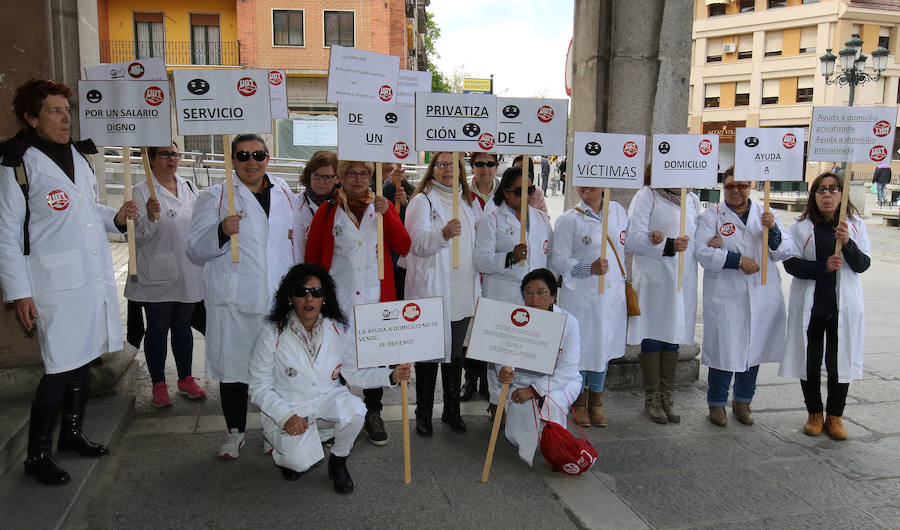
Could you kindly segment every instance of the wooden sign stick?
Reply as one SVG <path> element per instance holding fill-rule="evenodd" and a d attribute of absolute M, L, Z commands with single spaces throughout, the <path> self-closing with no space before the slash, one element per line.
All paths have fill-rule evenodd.
<path fill-rule="evenodd" d="M 686 204 L 687 192 L 686 188 L 681 188 L 681 196 L 680 207 L 681 211 L 680 220 L 680 236 L 685 236 L 686 212 Z M 680 292 L 682 287 L 682 283 L 684 264 L 684 251 L 679 252 L 678 275 L 677 284 L 677 291 Z"/>
<path fill-rule="evenodd" d="M 453 219 L 459 219 L 459 152 L 454 151 L 452 155 L 453 173 L 453 184 L 452 188 L 453 198 L 453 202 L 452 213 Z M 454 236 L 452 243 L 452 264 L 453 268 L 459 268 L 459 236 Z"/>
<path fill-rule="evenodd" d="M 411 469 L 410 446 L 410 435 L 408 405 L 408 380 L 401 380 L 401 390 L 402 430 L 404 483 L 407 484 L 411 483 Z"/>
<path fill-rule="evenodd" d="M 487 483 L 489 476 L 497 438 L 499 433 L 500 426 L 508 393 L 509 389 L 509 384 L 504 383 L 502 386 L 492 428 L 490 440 L 481 479 L 481 483 Z"/>
<path fill-rule="evenodd" d="M 842 194 L 839 217 L 839 223 L 844 222 L 846 218 L 849 198 L 850 180 L 849 172 L 845 168 L 844 173 L 842 189 Z M 840 255 L 842 250 L 842 242 L 838 239 L 836 242 L 834 255 Z"/>
<path fill-rule="evenodd" d="M 123 174 L 124 194 L 124 201 L 127 202 L 133 200 L 131 167 L 130 146 L 122 146 L 122 153 Z M 136 255 L 136 245 L 134 229 L 134 220 L 126 219 L 126 229 L 129 260 L 129 276 L 137 276 Z"/>
<path fill-rule="evenodd" d="M 225 168 L 225 183 L 227 199 L 228 213 L 229 217 L 236 214 L 232 168 L 231 135 L 223 135 L 224 166 Z M 232 234 L 230 237 L 232 259 L 233 263 L 239 263 L 238 234 Z"/>
<path fill-rule="evenodd" d="M 526 244 L 527 240 L 527 235 L 528 203 L 529 197 L 528 193 L 529 181 L 529 159 L 527 155 L 523 155 L 522 162 L 522 180 L 520 200 L 520 244 Z M 524 266 L 527 261 L 527 256 L 518 263 Z"/>
<path fill-rule="evenodd" d="M 602 217 L 602 234 L 601 259 L 606 259 L 607 251 L 608 215 L 607 215 L 609 208 L 609 200 L 610 188 L 603 188 Z M 605 290 L 605 275 L 601 274 L 599 277 L 598 288 L 598 294 L 603 294 Z"/>
<path fill-rule="evenodd" d="M 762 242 L 763 246 L 762 251 L 762 263 L 760 264 L 761 278 L 761 284 L 766 286 L 767 278 L 767 266 L 768 256 L 769 234 L 769 230 L 763 226 Z M 770 193 L 771 185 L 770 181 L 764 181 L 764 207 L 763 212 L 768 214 L 769 210 Z"/>
<path fill-rule="evenodd" d="M 385 271 L 384 268 L 384 233 L 383 214 L 377 213 L 377 243 L 376 252 L 378 264 L 378 276 L 379 280 L 384 280 Z M 383 197 L 382 179 L 383 179 L 382 163 L 376 161 L 375 165 L 376 173 L 375 187 L 376 197 Z"/>
<path fill-rule="evenodd" d="M 142 161 L 144 169 L 146 181 L 148 186 L 149 199 L 156 199 L 157 197 L 153 180 L 153 176 L 149 162 L 149 157 L 147 147 L 142 147 L 141 150 Z M 159 215 L 151 215 L 148 211 L 148 217 L 150 221 L 159 220 Z"/>

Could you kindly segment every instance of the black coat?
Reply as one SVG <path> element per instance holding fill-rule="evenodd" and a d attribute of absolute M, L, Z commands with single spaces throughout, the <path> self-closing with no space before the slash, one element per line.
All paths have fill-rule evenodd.
<path fill-rule="evenodd" d="M 878 167 L 875 171 L 873 177 L 873 183 L 880 183 L 887 184 L 891 182 L 892 172 L 890 167 Z"/>

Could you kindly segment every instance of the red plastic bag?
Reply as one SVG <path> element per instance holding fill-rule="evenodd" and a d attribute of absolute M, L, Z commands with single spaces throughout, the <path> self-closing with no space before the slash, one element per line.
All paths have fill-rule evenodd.
<path fill-rule="evenodd" d="M 573 435 L 564 427 L 557 423 L 548 421 L 544 425 L 540 440 L 540 448 L 545 459 L 555 470 L 560 471 L 572 476 L 576 476 L 590 469 L 596 460 L 598 453 L 590 443 Z"/>

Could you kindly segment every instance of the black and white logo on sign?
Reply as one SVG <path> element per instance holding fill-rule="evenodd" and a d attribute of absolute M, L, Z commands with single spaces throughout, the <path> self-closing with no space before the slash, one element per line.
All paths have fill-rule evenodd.
<path fill-rule="evenodd" d="M 757 137 L 753 136 L 748 136 L 744 141 L 744 142 L 746 146 L 751 148 L 755 147 L 759 145 L 759 140 Z"/>
<path fill-rule="evenodd" d="M 597 142 L 592 142 L 587 143 L 584 148 L 585 152 L 589 155 L 594 156 L 598 155 L 602 150 L 601 145 Z"/>
<path fill-rule="evenodd" d="M 503 115 L 507 118 L 516 118 L 520 114 L 520 110 L 517 106 L 513 105 L 506 105 L 502 110 Z"/>
<path fill-rule="evenodd" d="M 393 112 L 389 112 L 385 114 L 385 121 L 390 124 L 396 123 L 398 119 L 397 115 Z"/>
<path fill-rule="evenodd" d="M 671 147 L 669 143 L 665 141 L 662 141 L 658 146 L 658 151 L 662 154 L 666 154 L 670 151 Z"/>
<path fill-rule="evenodd" d="M 468 123 L 462 127 L 462 131 L 466 136 L 471 137 L 475 137 L 481 132 L 480 128 L 477 124 L 473 123 Z"/>
<path fill-rule="evenodd" d="M 187 87 L 188 91 L 192 94 L 197 95 L 201 95 L 205 94 L 209 91 L 210 87 L 209 83 L 203 79 L 197 78 L 188 82 Z"/>
<path fill-rule="evenodd" d="M 101 101 L 102 97 L 101 91 L 94 89 L 87 91 L 86 97 L 87 101 L 91 103 L 97 103 Z"/>

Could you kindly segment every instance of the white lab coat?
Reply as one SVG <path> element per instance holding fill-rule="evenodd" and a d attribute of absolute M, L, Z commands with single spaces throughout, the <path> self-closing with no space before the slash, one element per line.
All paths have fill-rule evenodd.
<path fill-rule="evenodd" d="M 334 250 L 329 273 L 335 281 L 338 300 L 342 310 L 353 326 L 354 304 L 379 303 L 381 294 L 381 282 L 378 278 L 377 241 L 377 218 L 373 203 L 368 205 L 364 212 L 358 229 L 343 208 L 334 205 L 336 211 L 332 232 L 334 239 Z"/>
<path fill-rule="evenodd" d="M 32 297 L 37 313 L 36 331 L 46 374 L 65 372 L 83 366 L 108 351 L 119 351 L 122 347 L 122 330 L 116 284 L 107 232 L 119 233 L 114 223 L 116 210 L 99 203 L 96 179 L 88 163 L 74 147 L 70 146 L 74 163 L 75 183 L 48 157 L 35 147 L 28 148 L 22 157 L 29 184 L 29 211 L 30 255 L 24 255 L 23 229 L 25 220 L 26 204 L 12 167 L 0 166 L 0 287 L 5 302 Z"/>
<path fill-rule="evenodd" d="M 597 372 L 606 371 L 609 360 L 624 356 L 625 350 L 627 309 L 625 295 L 625 282 L 612 248 L 606 241 L 609 270 L 604 276 L 604 294 L 598 294 L 599 276 L 592 275 L 582 278 L 576 278 L 571 275 L 572 267 L 580 263 L 589 264 L 600 257 L 602 241 L 602 221 L 585 214 L 589 207 L 581 200 L 576 208 L 568 210 L 555 222 L 552 254 L 553 268 L 563 276 L 559 305 L 587 325 L 580 326 L 580 369 Z M 619 203 L 610 201 L 609 206 L 608 235 L 624 267 L 624 238 L 628 222 L 624 208 Z"/>
<path fill-rule="evenodd" d="M 308 239 L 308 231 L 319 205 L 312 203 L 304 193 L 296 194 L 296 204 L 298 204 L 298 225 L 299 229 L 294 241 L 295 253 L 295 260 L 298 264 L 304 262 L 306 244 Z"/>
<path fill-rule="evenodd" d="M 865 327 L 863 290 L 859 276 L 844 262 L 837 279 L 838 299 L 838 349 L 837 353 L 839 382 L 848 383 L 863 376 L 863 354 Z M 807 331 L 810 320 L 816 281 L 793 277 L 790 288 L 788 307 L 787 337 L 784 359 L 780 367 L 779 376 L 806 380 L 806 363 Z M 814 224 L 807 219 L 796 223 L 791 227 L 791 236 L 796 247 L 795 256 L 812 262 L 816 259 L 815 237 L 813 233 Z M 871 256 L 871 246 L 863 221 L 855 216 L 848 216 L 847 221 L 851 238 L 863 253 Z"/>
<path fill-rule="evenodd" d="M 189 260 L 186 250 L 194 205 L 197 199 L 197 192 L 187 180 L 176 176 L 178 196 L 174 195 L 154 179 L 154 186 L 161 209 L 160 218 L 154 222 L 149 221 L 146 205 L 149 195 L 146 181 L 139 183 L 133 187 L 133 195 L 139 210 L 138 217 L 135 221 L 135 233 L 138 279 L 129 276 L 125 288 L 125 298 L 139 302 L 172 302 L 193 303 L 203 300 L 204 292 L 202 273 L 203 267 Z"/>
<path fill-rule="evenodd" d="M 649 187 L 643 187 L 633 198 L 628 211 L 628 227 L 626 235 L 626 250 L 634 254 L 633 265 L 633 286 L 637 292 L 641 315 L 629 317 L 626 343 L 634 345 L 640 344 L 643 339 L 651 339 L 676 344 L 690 344 L 694 342 L 697 308 L 697 264 L 694 252 L 694 236 L 700 211 L 698 196 L 692 192 L 687 195 L 685 233 L 692 239 L 684 253 L 683 283 L 681 291 L 677 290 L 679 253 L 674 256 L 663 256 L 665 240 L 657 245 L 652 244 L 649 237 L 650 231 L 659 230 L 668 238 L 678 238 L 680 225 L 680 206 L 669 201 Z"/>
<path fill-rule="evenodd" d="M 764 362 L 779 362 L 783 359 L 786 312 L 777 262 L 790 258 L 794 250 L 791 237 L 776 215 L 775 222 L 783 237 L 778 249 L 768 251 L 767 284 L 761 285 L 761 272 L 749 275 L 738 269 L 723 269 L 729 250 L 752 259 L 761 266 L 763 225 L 761 221 L 762 207 L 751 201 L 746 226 L 736 213 L 724 203 L 708 209 L 700 218 L 695 236 L 697 240 L 695 247 L 696 256 L 703 269 L 703 334 L 702 363 L 713 368 L 731 372 L 743 372 Z M 708 247 L 708 241 L 718 234 L 723 242 L 721 248 Z"/>
<path fill-rule="evenodd" d="M 295 197 L 282 179 L 271 179 L 270 208 L 268 218 L 252 191 L 235 175 L 234 188 L 236 211 L 242 216 L 238 238 L 240 263 L 232 263 L 230 241 L 219 247 L 218 225 L 228 215 L 227 200 L 223 184 L 210 187 L 201 193 L 195 205 L 188 243 L 188 257 L 204 264 L 205 304 L 207 313 L 206 346 L 206 377 L 223 382 L 247 382 L 251 349 L 282 278 L 294 263 L 292 237 L 298 233 L 297 211 L 291 206 Z"/>
<path fill-rule="evenodd" d="M 567 315 L 562 343 L 555 368 L 551 376 L 523 370 L 517 370 L 509 389 L 506 407 L 507 415 L 505 434 L 508 441 L 518 448 L 519 456 L 531 466 L 538 443 L 539 433 L 543 426 L 539 420 L 552 421 L 566 428 L 568 410 L 581 391 L 582 385 L 582 378 L 579 372 L 580 340 L 579 323 L 577 318 L 554 304 L 552 311 Z M 538 412 L 536 408 L 537 402 L 533 400 L 522 403 L 515 403 L 510 400 L 513 391 L 530 386 L 545 398 L 543 406 Z M 500 367 L 495 365 L 495 373 L 499 375 Z"/>

